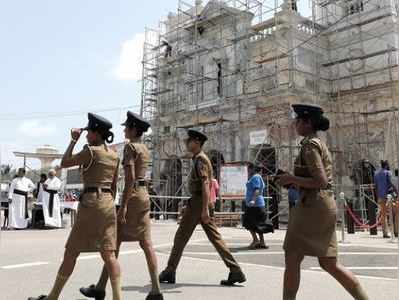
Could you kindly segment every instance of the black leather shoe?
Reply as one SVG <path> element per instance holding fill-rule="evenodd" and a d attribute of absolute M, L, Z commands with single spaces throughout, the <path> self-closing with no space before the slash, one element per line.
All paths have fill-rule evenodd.
<path fill-rule="evenodd" d="M 96 289 L 96 287 L 95 285 L 91 285 L 87 288 L 83 287 L 78 290 L 85 296 L 89 298 L 95 298 L 95 300 L 104 300 L 105 298 L 105 291 L 100 290 Z"/>
<path fill-rule="evenodd" d="M 148 294 L 146 298 L 146 300 L 164 300 L 163 295 L 161 294 Z"/>
<path fill-rule="evenodd" d="M 232 286 L 236 283 L 242 283 L 246 281 L 246 279 L 245 274 L 240 270 L 236 270 L 238 271 L 230 271 L 227 280 L 222 280 L 220 284 L 226 286 Z"/>
<path fill-rule="evenodd" d="M 28 300 L 47 300 L 48 299 L 46 295 L 42 295 L 38 297 L 29 297 Z"/>
<path fill-rule="evenodd" d="M 173 271 L 172 271 L 165 270 L 160 273 L 159 278 L 160 283 L 164 283 L 175 284 L 176 280 L 176 273 Z"/>
<path fill-rule="evenodd" d="M 383 238 L 385 239 L 389 239 L 390 237 L 391 236 L 387 234 L 383 234 Z"/>

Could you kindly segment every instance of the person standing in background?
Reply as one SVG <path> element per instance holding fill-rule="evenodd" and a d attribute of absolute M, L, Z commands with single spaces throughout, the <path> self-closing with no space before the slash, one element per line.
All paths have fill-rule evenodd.
<path fill-rule="evenodd" d="M 42 203 L 45 226 L 53 227 L 58 228 L 62 227 L 61 210 L 61 206 L 59 194 L 62 184 L 61 180 L 56 176 L 56 171 L 53 169 L 51 169 L 48 174 L 48 179 L 44 182 L 43 186 L 42 199 Z"/>
<path fill-rule="evenodd" d="M 28 227 L 29 214 L 28 213 L 28 193 L 32 191 L 36 187 L 33 183 L 29 178 L 25 177 L 26 171 L 24 168 L 19 168 L 18 171 L 17 177 L 12 181 L 9 192 L 8 197 L 10 205 L 9 206 L 9 228 L 18 229 L 24 229 Z"/>
<path fill-rule="evenodd" d="M 249 249 L 267 249 L 264 239 L 264 233 L 270 232 L 266 228 L 265 224 L 267 217 L 265 210 L 265 200 L 263 194 L 264 190 L 266 186 L 260 173 L 260 168 L 256 166 L 251 162 L 248 166 L 248 181 L 246 185 L 246 194 L 245 211 L 243 219 L 243 225 L 251 234 L 253 240 L 251 244 L 249 245 Z"/>
<path fill-rule="evenodd" d="M 1 203 L 1 205 L 4 209 L 4 218 L 3 222 L 2 229 L 8 229 L 9 219 L 9 202 L 4 201 L 4 202 Z M 8 194 L 11 186 L 11 182 L 9 182 L 6 191 L 8 196 Z M 14 179 L 18 176 L 16 175 L 12 178 Z"/>
<path fill-rule="evenodd" d="M 388 194 L 396 193 L 397 195 L 397 190 L 395 186 L 392 182 L 392 175 L 390 169 L 389 162 L 386 160 L 381 160 L 381 169 L 374 175 L 374 179 L 380 214 L 378 219 L 382 225 L 383 233 L 383 238 L 390 238 L 387 231 L 388 226 L 387 221 L 387 198 Z"/>

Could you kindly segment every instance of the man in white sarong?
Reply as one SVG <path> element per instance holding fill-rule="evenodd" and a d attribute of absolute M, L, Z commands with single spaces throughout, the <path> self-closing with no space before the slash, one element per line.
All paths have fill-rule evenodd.
<path fill-rule="evenodd" d="M 43 209 L 43 213 L 45 222 L 45 226 L 50 227 L 54 227 L 59 228 L 62 226 L 61 213 L 60 201 L 59 192 L 61 188 L 62 183 L 60 179 L 56 177 L 56 170 L 51 169 L 48 174 L 48 178 L 43 185 L 42 205 Z"/>
<path fill-rule="evenodd" d="M 28 227 L 28 222 L 29 218 L 28 211 L 28 193 L 32 191 L 36 187 L 31 180 L 25 177 L 26 172 L 24 168 L 19 168 L 17 177 L 11 182 L 11 184 L 8 196 L 9 202 L 9 223 L 8 227 L 15 229 L 23 229 Z"/>

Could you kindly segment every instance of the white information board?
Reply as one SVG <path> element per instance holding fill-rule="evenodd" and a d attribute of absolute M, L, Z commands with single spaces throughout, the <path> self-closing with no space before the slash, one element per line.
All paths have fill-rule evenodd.
<path fill-rule="evenodd" d="M 259 145 L 267 142 L 267 130 L 265 129 L 266 130 L 254 131 L 250 132 L 250 145 Z"/>
<path fill-rule="evenodd" d="M 234 164 L 230 165 L 225 165 L 221 167 L 220 182 L 220 194 L 222 197 L 244 197 L 245 195 L 246 184 L 248 179 L 247 174 L 247 165 Z"/>

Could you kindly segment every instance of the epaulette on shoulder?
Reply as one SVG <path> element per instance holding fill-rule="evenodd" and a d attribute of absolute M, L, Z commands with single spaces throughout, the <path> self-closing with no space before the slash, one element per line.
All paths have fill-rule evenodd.
<path fill-rule="evenodd" d="M 305 148 L 305 152 L 307 150 L 309 150 L 313 147 L 317 148 L 320 153 L 321 153 L 323 148 L 321 140 L 317 137 L 315 137 L 307 139 L 303 145 L 303 147 Z"/>
<path fill-rule="evenodd" d="M 136 152 L 137 150 L 136 144 L 134 143 L 129 143 L 125 145 L 125 151 L 129 151 Z"/>
<path fill-rule="evenodd" d="M 323 147 L 322 146 L 322 143 L 320 138 L 316 137 L 312 137 L 314 138 L 309 139 L 309 144 L 313 145 L 319 148 Z"/>

